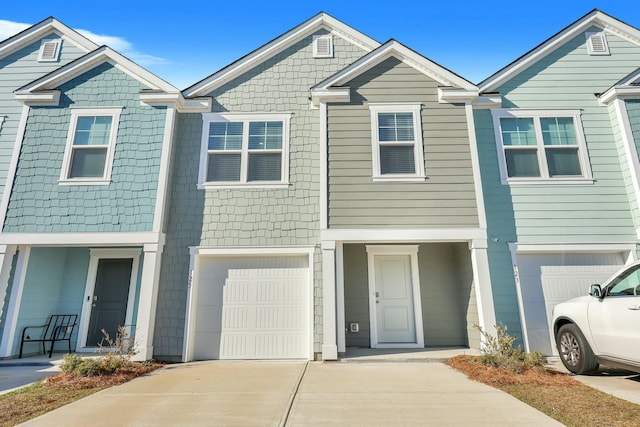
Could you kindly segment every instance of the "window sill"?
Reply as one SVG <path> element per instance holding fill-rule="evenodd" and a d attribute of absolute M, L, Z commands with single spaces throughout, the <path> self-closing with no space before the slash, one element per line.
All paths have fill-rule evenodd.
<path fill-rule="evenodd" d="M 74 186 L 80 186 L 85 185 L 89 186 L 104 185 L 110 185 L 110 179 L 68 179 L 66 180 L 59 180 L 58 183 L 59 185 Z"/>
<path fill-rule="evenodd" d="M 536 179 L 502 179 L 501 182 L 504 185 L 514 186 L 525 185 L 590 185 L 595 183 L 595 180 L 591 178 L 540 178 Z"/>
<path fill-rule="evenodd" d="M 208 183 L 206 184 L 197 184 L 197 188 L 201 190 L 219 190 L 242 189 L 286 189 L 290 187 L 290 183 L 240 183 L 236 184 L 228 183 L 214 184 Z"/>
<path fill-rule="evenodd" d="M 373 176 L 373 182 L 422 182 L 426 181 L 426 176 L 400 176 L 396 175 L 394 176 Z"/>

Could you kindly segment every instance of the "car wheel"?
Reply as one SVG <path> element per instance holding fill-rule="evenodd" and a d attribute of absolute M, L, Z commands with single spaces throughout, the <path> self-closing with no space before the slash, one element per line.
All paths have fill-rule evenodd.
<path fill-rule="evenodd" d="M 588 343 L 578 327 L 574 324 L 566 324 L 560 328 L 556 336 L 556 342 L 558 351 L 562 362 L 566 369 L 575 374 L 584 374 L 598 369 L 598 363 Z"/>

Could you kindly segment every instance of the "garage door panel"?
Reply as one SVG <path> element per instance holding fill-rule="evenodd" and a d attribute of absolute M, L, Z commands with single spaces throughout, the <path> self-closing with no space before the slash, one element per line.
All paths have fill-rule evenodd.
<path fill-rule="evenodd" d="M 200 276 L 199 286 L 209 287 L 208 296 L 219 295 L 220 315 L 217 321 L 219 335 L 210 337 L 219 341 L 218 352 L 205 358 L 236 359 L 262 359 L 307 358 L 309 349 L 309 283 L 310 277 L 307 257 L 231 258 L 219 257 L 201 261 L 204 266 L 200 270 L 207 273 L 209 277 Z M 217 329 L 200 322 L 216 322 L 216 315 L 203 315 L 198 317 L 197 331 Z M 216 306 L 209 300 L 207 306 L 198 295 L 198 309 Z M 201 347 L 197 341 L 195 348 Z"/>
<path fill-rule="evenodd" d="M 518 260 L 520 284 L 530 351 L 539 351 L 546 355 L 553 355 L 557 354 L 551 331 L 550 323 L 553 307 L 557 304 L 574 297 L 585 295 L 590 284 L 602 282 L 621 267 L 624 263 L 625 258 L 622 253 L 590 254 L 583 254 L 552 253 L 536 255 L 519 255 Z"/>

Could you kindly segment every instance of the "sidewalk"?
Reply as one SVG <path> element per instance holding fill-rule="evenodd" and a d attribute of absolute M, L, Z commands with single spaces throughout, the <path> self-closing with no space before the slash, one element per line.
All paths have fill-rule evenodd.
<path fill-rule="evenodd" d="M 441 363 L 353 363 L 226 361 L 212 361 L 172 365 L 146 376 L 95 394 L 23 424 L 27 426 L 159 426 L 170 425 L 193 426 L 391 426 L 398 425 L 551 426 L 561 425 L 545 415 L 497 389 L 469 380 L 464 375 Z"/>
<path fill-rule="evenodd" d="M 20 359 L 12 359 L 0 360 L 0 394 L 4 394 L 35 382 L 46 377 L 60 372 L 59 366 L 62 362 L 63 354 L 54 354 L 51 359 L 46 356 L 27 357 Z"/>

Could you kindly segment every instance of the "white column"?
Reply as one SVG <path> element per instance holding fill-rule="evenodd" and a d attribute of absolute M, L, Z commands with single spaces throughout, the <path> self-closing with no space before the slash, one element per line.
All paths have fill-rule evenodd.
<path fill-rule="evenodd" d="M 338 352 L 342 353 L 346 352 L 345 321 L 344 283 L 344 264 L 343 243 L 339 241 L 336 245 L 336 287 L 337 329 L 337 340 Z"/>
<path fill-rule="evenodd" d="M 323 293 L 323 333 L 322 356 L 322 360 L 337 360 L 336 325 L 336 287 L 335 264 L 335 252 L 336 246 L 335 241 L 322 241 L 322 247 Z"/>
<path fill-rule="evenodd" d="M 11 271 L 12 262 L 17 248 L 17 246 L 0 245 L 0 318 L 2 318 L 3 312 L 3 306 L 2 302 L 6 300 L 6 295 L 9 283 L 9 279 Z"/>
<path fill-rule="evenodd" d="M 157 299 L 162 252 L 164 244 L 145 244 L 143 249 L 144 253 L 143 265 L 136 325 L 135 342 L 135 348 L 136 354 L 132 359 L 141 361 L 153 358 L 153 342 L 157 303 Z"/>
<path fill-rule="evenodd" d="M 474 239 L 470 244 L 470 248 L 473 273 L 473 278 L 478 308 L 479 323 L 483 330 L 490 334 L 495 335 L 495 330 L 496 320 L 492 289 L 491 283 L 486 239 Z"/>
<path fill-rule="evenodd" d="M 31 247 L 23 247 L 20 248 L 14 274 L 12 289 L 5 318 L 5 325 L 0 346 L 0 357 L 8 357 L 14 355 L 12 352 L 15 339 L 19 310 L 21 303 L 25 277 L 30 254 Z M 2 271 L 0 274 L 8 280 L 9 274 L 5 273 L 5 268 L 10 270 L 12 261 L 9 259 L 14 256 L 8 257 L 8 252 L 4 252 L 2 263 Z M 5 285 L 5 292 L 9 284 Z M 10 250 L 6 246 L 5 251 Z M 13 251 L 16 251 L 14 246 Z"/>

